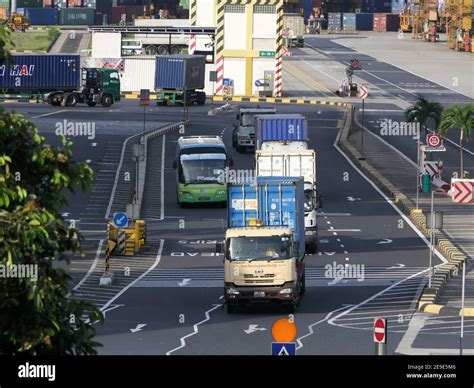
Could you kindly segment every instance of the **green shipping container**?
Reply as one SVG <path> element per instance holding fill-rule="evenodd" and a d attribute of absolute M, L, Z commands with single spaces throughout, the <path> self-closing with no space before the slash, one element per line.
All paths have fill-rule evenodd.
<path fill-rule="evenodd" d="M 17 8 L 42 8 L 43 6 L 43 1 L 41 0 L 17 0 Z"/>
<path fill-rule="evenodd" d="M 9 8 L 10 4 L 9 5 L 10 0 L 0 0 L 0 8 Z"/>
<path fill-rule="evenodd" d="M 59 25 L 94 25 L 94 9 L 88 8 L 68 8 L 66 9 L 61 9 L 59 12 Z"/>

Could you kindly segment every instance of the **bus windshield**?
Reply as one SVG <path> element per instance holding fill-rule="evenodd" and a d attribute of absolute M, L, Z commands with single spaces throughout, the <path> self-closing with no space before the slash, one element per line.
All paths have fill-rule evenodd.
<path fill-rule="evenodd" d="M 235 237 L 231 238 L 228 244 L 228 256 L 229 260 L 244 260 L 248 261 L 253 260 L 274 260 L 289 259 L 291 256 L 291 240 L 289 236 L 265 236 L 261 237 Z"/>
<path fill-rule="evenodd" d="M 194 154 L 190 155 L 182 155 L 180 159 L 179 178 L 180 183 L 189 184 L 200 184 L 223 183 L 224 172 L 226 165 L 226 158 L 224 154 Z"/>

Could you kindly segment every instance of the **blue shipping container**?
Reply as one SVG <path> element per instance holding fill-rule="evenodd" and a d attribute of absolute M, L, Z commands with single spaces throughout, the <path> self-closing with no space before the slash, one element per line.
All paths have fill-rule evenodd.
<path fill-rule="evenodd" d="M 356 30 L 359 31 L 372 31 L 373 29 L 373 14 L 371 13 L 357 13 L 356 16 Z"/>
<path fill-rule="evenodd" d="M 41 91 L 58 90 L 77 90 L 80 86 L 80 55 L 45 55 L 13 55 L 13 65 L 6 62 L 0 66 L 0 89 Z"/>
<path fill-rule="evenodd" d="M 257 221 L 260 220 L 264 226 L 287 226 L 291 228 L 293 232 L 295 240 L 299 241 L 300 247 L 299 257 L 303 257 L 305 249 L 304 208 L 304 183 L 302 177 L 257 177 L 257 182 L 244 184 L 230 183 L 228 186 L 228 228 L 255 226 Z"/>
<path fill-rule="evenodd" d="M 356 29 L 356 14 L 354 13 L 344 13 L 343 16 L 343 20 L 342 24 L 343 26 L 343 30 L 355 31 Z"/>
<path fill-rule="evenodd" d="M 26 8 L 26 15 L 28 18 L 31 25 L 57 25 L 57 21 L 58 17 L 57 10 L 56 8 Z"/>
<path fill-rule="evenodd" d="M 203 89 L 205 80 L 205 56 L 195 55 L 183 55 L 179 54 L 177 55 L 157 56 L 156 60 L 155 89 L 165 89 L 184 90 Z"/>
<path fill-rule="evenodd" d="M 307 120 L 303 115 L 297 114 L 275 114 L 273 115 L 258 115 L 255 119 L 256 145 L 257 149 L 260 149 L 262 143 L 268 141 L 308 141 Z"/>
<path fill-rule="evenodd" d="M 396 14 L 403 13 L 405 2 L 404 0 L 392 0 L 391 5 L 391 13 Z"/>

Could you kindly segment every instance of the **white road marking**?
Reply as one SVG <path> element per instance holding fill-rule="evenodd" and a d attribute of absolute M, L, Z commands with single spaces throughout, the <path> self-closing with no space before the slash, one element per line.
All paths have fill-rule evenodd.
<path fill-rule="evenodd" d="M 205 319 L 193 325 L 193 332 L 188 334 L 187 335 L 180 338 L 180 341 L 181 345 L 167 352 L 166 351 L 166 355 L 170 355 L 174 352 L 183 348 L 187 345 L 186 344 L 185 340 L 190 337 L 193 336 L 199 332 L 199 328 L 198 327 L 202 324 L 210 320 L 210 316 L 209 313 L 217 309 L 218 308 L 224 306 L 221 304 L 214 304 L 213 307 L 205 312 Z"/>
<path fill-rule="evenodd" d="M 86 274 L 78 283 L 74 288 L 73 286 L 73 291 L 75 291 L 79 289 L 82 284 L 86 281 L 95 269 L 97 265 L 102 249 L 102 246 L 105 240 L 101 239 L 98 246 L 96 253 L 95 259 L 94 259 L 93 263 Z"/>
<path fill-rule="evenodd" d="M 333 145 L 337 150 L 347 161 L 353 168 L 356 171 L 381 195 L 384 199 L 404 220 L 422 240 L 429 248 L 430 243 L 428 240 L 416 227 L 410 219 L 395 205 L 391 199 L 376 186 L 376 184 L 369 179 L 338 146 L 338 143 L 342 133 L 342 128 L 341 128 L 333 144 Z M 440 250 L 436 249 L 434 251 L 436 255 L 443 263 L 447 263 L 449 261 L 438 251 Z"/>
<path fill-rule="evenodd" d="M 310 336 L 314 334 L 313 327 L 328 320 L 332 315 L 332 314 L 336 312 L 347 308 L 353 305 L 346 305 L 342 307 L 334 310 L 328 313 L 325 317 L 325 318 L 312 324 L 308 326 L 308 329 L 309 333 L 296 339 L 296 341 L 298 345 L 296 349 L 300 349 L 304 346 L 302 342 L 303 339 Z"/>
<path fill-rule="evenodd" d="M 32 117 L 32 119 L 33 119 L 49 116 L 57 114 L 64 112 L 69 112 L 66 110 L 58 110 L 60 111 L 56 111 L 40 115 Z"/>
<path fill-rule="evenodd" d="M 136 328 L 131 329 L 129 330 L 133 333 L 135 333 L 139 331 L 144 330 L 142 329 L 148 325 L 146 324 L 137 324 Z"/>
<path fill-rule="evenodd" d="M 163 135 L 162 144 L 162 156 L 161 165 L 162 163 L 161 170 L 161 195 L 160 199 L 161 205 L 160 216 L 160 220 L 163 220 L 165 217 L 164 208 L 165 210 L 164 203 L 165 205 L 164 192 L 164 176 L 165 156 L 165 151 L 166 135 Z"/>

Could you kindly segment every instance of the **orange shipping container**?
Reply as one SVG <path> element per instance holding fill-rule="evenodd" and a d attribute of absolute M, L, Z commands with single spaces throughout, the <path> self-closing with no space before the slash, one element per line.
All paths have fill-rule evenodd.
<path fill-rule="evenodd" d="M 4 20 L 8 19 L 9 8 L 3 7 L 1 8 L 0 9 L 0 20 Z"/>

